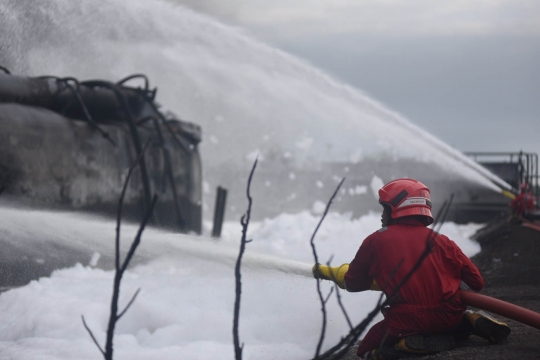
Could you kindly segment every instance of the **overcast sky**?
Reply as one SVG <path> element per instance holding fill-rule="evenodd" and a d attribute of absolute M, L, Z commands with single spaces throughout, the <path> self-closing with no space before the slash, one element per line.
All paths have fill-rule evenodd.
<path fill-rule="evenodd" d="M 173 0 L 217 18 L 223 22 L 244 28 L 258 39 L 294 54 L 331 74 L 336 78 L 361 90 L 462 151 L 519 151 L 540 152 L 540 0 L 459 0 L 447 1 L 425 0 L 228 0 Z"/>

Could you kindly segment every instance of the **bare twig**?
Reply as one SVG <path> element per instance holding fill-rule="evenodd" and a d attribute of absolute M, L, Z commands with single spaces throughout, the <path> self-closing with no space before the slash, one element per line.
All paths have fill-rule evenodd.
<path fill-rule="evenodd" d="M 384 345 L 385 344 L 387 339 L 390 332 L 390 329 L 388 329 L 385 331 L 385 335 L 383 337 L 379 346 L 379 349 L 382 349 Z"/>
<path fill-rule="evenodd" d="M 124 315 L 133 303 L 138 295 L 141 289 L 139 288 L 134 294 L 132 297 L 132 298 L 121 313 L 119 315 L 118 313 L 117 320 L 118 320 Z"/>
<path fill-rule="evenodd" d="M 242 360 L 243 343 L 240 345 L 238 330 L 240 309 L 241 291 L 242 284 L 241 283 L 241 263 L 246 244 L 252 241 L 247 239 L 247 232 L 251 215 L 252 199 L 250 193 L 250 189 L 253 176 L 258 160 L 256 159 L 251 170 L 248 181 L 246 192 L 248 200 L 248 207 L 246 213 L 241 217 L 242 233 L 239 254 L 237 258 L 235 269 L 235 281 L 236 285 L 235 290 L 236 295 L 235 298 L 234 312 L 233 327 L 233 338 L 235 353 L 235 360 Z"/>
<path fill-rule="evenodd" d="M 318 360 L 327 359 L 339 359 L 347 353 L 348 349 L 354 345 L 359 337 L 379 312 L 384 305 L 383 299 L 385 294 L 381 293 L 376 305 L 372 311 L 355 327 L 343 338 L 333 347 L 314 359 Z"/>
<path fill-rule="evenodd" d="M 336 295 L 338 303 L 346 320 L 348 325 L 349 325 L 350 330 L 352 330 L 353 326 L 349 316 L 341 300 L 341 297 L 339 288 L 336 283 L 335 285 L 334 283 L 334 287 L 336 291 Z"/>
<path fill-rule="evenodd" d="M 384 293 L 387 288 L 388 288 L 389 283 L 393 278 L 397 272 L 399 270 L 405 259 L 403 258 L 402 258 L 395 267 L 392 271 L 382 287 L 379 284 L 379 286 Z"/>
<path fill-rule="evenodd" d="M 318 294 L 321 304 L 321 309 L 323 317 L 322 322 L 322 327 L 318 344 L 316 350 L 315 355 L 315 359 L 319 356 L 322 345 L 324 340 L 326 328 L 327 315 L 326 310 L 326 303 L 323 298 L 320 283 L 317 279 L 317 290 Z M 344 177 L 338 185 L 336 189 L 327 204 L 324 213 L 315 229 L 310 241 L 315 262 L 315 265 L 319 263 L 316 249 L 314 241 L 317 232 L 325 218 L 328 212 L 333 200 L 337 194 L 345 179 Z"/>
<path fill-rule="evenodd" d="M 341 297 L 339 288 L 337 284 L 337 280 L 335 277 L 333 272 L 330 272 L 330 274 L 334 283 L 334 288 L 336 292 L 337 301 L 348 324 L 351 331 L 353 327 L 348 314 L 341 300 Z M 333 258 L 333 254 L 327 262 L 327 266 L 330 267 Z"/>
<path fill-rule="evenodd" d="M 332 287 L 329 292 L 327 296 L 324 300 L 325 305 L 328 301 L 334 290 L 334 288 Z"/>
<path fill-rule="evenodd" d="M 104 351 L 99 344 L 95 337 L 93 333 L 88 326 L 85 321 L 84 315 L 83 317 L 81 314 L 82 321 L 85 328 L 90 335 L 95 344 L 103 355 L 104 356 L 105 356 L 105 352 Z"/>
<path fill-rule="evenodd" d="M 112 139 L 110 135 L 97 124 L 91 115 L 81 95 L 80 90 L 80 84 L 78 80 L 71 77 L 62 78 L 61 79 L 57 78 L 57 82 L 63 82 L 77 100 L 82 109 L 88 123 L 96 130 L 107 140 L 114 146 L 117 146 L 116 142 Z M 75 88 L 70 84 L 70 80 L 75 83 Z"/>
<path fill-rule="evenodd" d="M 136 250 L 140 243 L 141 239 L 142 233 L 148 222 L 152 216 L 153 208 L 154 208 L 158 198 L 158 194 L 154 194 L 150 207 L 147 211 L 147 213 L 141 222 L 141 223 L 136 236 L 130 247 L 123 264 L 121 268 L 122 274 L 126 270 Z"/>
<path fill-rule="evenodd" d="M 121 216 L 123 208 L 123 203 L 129 180 L 134 170 L 140 162 L 146 151 L 149 145 L 150 141 L 147 141 L 145 144 L 143 149 L 136 160 L 129 169 L 125 180 L 123 186 L 120 198 L 118 204 L 117 208 L 116 227 L 115 250 L 115 267 L 116 271 L 120 271 L 120 240 L 121 220 Z"/>
<path fill-rule="evenodd" d="M 157 195 L 154 195 L 151 203 L 141 223 L 136 237 L 121 268 L 115 272 L 115 277 L 113 285 L 113 293 L 111 301 L 111 310 L 109 320 L 105 350 L 106 355 L 104 360 L 113 360 L 113 343 L 114 331 L 118 318 L 118 303 L 120 291 L 120 286 L 123 275 L 136 249 L 139 244 L 142 233 L 153 212 L 154 207 L 157 200 Z"/>
<path fill-rule="evenodd" d="M 117 322 L 127 311 L 131 306 L 139 293 L 140 289 L 137 290 L 124 309 L 118 314 L 118 303 L 120 292 L 120 286 L 123 275 L 127 268 L 141 240 L 142 233 L 151 217 L 158 197 L 154 195 L 140 223 L 138 231 L 122 264 L 120 260 L 120 229 L 123 203 L 129 180 L 133 171 L 140 162 L 148 146 L 148 141 L 135 163 L 130 167 L 122 189 L 117 210 L 117 222 L 115 244 L 115 275 L 113 285 L 113 292 L 111 302 L 111 308 L 108 325 L 106 339 L 105 350 L 103 350 L 95 338 L 92 332 L 85 322 L 84 317 L 82 317 L 84 325 L 102 354 L 105 360 L 113 360 L 113 339 L 115 326 Z"/>

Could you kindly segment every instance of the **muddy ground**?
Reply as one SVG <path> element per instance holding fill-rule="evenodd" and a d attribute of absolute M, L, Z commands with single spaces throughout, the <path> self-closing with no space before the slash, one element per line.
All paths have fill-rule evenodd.
<path fill-rule="evenodd" d="M 482 245 L 482 251 L 472 259 L 484 276 L 485 286 L 481 293 L 540 313 L 540 231 L 533 230 L 514 223 L 501 223 L 493 232 L 478 238 Z M 506 322 L 511 327 L 512 332 L 504 344 L 492 345 L 485 340 L 474 336 L 457 346 L 454 350 L 433 355 L 403 357 L 407 359 L 436 360 L 492 360 L 496 359 L 517 360 L 540 359 L 540 330 L 500 316 L 495 317 Z M 357 348 L 353 348 L 344 359 L 349 360 L 358 359 L 355 354 Z"/>

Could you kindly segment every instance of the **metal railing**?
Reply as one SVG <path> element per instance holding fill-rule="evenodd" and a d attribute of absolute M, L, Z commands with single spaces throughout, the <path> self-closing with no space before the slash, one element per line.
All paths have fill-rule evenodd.
<path fill-rule="evenodd" d="M 524 183 L 528 184 L 532 193 L 535 196 L 537 204 L 540 203 L 540 190 L 539 165 L 538 154 L 519 151 L 521 152 L 465 152 L 464 154 L 468 156 L 494 173 L 506 181 L 515 188 L 515 192 L 518 193 L 520 185 Z M 502 170 L 508 164 L 507 170 L 513 168 L 514 171 L 508 171 L 504 174 Z"/>

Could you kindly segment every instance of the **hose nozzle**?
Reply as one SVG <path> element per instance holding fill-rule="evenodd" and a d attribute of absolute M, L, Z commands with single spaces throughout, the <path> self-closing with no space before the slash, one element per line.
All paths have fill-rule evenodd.
<path fill-rule="evenodd" d="M 347 272 L 349 268 L 349 264 L 345 263 L 340 266 L 336 267 L 332 267 L 320 264 L 315 264 L 312 269 L 313 276 L 317 279 L 329 280 L 335 282 L 341 289 L 345 289 L 344 277 Z"/>
<path fill-rule="evenodd" d="M 328 280 L 335 282 L 341 289 L 346 289 L 344 277 L 347 272 L 349 268 L 349 264 L 345 263 L 340 266 L 336 267 L 332 267 L 324 265 L 319 264 L 315 264 L 312 269 L 312 272 L 315 279 L 319 279 Z M 369 289 L 375 291 L 382 291 L 381 289 L 374 279 Z"/>

